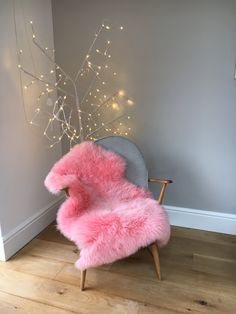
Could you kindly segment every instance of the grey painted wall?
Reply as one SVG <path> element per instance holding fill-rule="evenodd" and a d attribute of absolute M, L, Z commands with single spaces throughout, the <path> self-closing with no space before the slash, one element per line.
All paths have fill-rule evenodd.
<path fill-rule="evenodd" d="M 44 186 L 43 182 L 52 165 L 61 155 L 61 147 L 59 146 L 52 150 L 48 149 L 46 143 L 38 131 L 31 129 L 26 121 L 22 100 L 19 72 L 17 66 L 16 41 L 14 29 L 13 8 L 13 1 L 0 0 L 0 83 L 1 93 L 0 116 L 0 139 L 1 143 L 0 166 L 0 197 L 1 201 L 0 212 L 0 242 L 7 235 L 14 233 L 20 226 L 28 221 L 28 225 L 36 214 L 41 210 L 47 207 L 56 197 L 50 195 Z M 32 18 L 37 26 L 39 26 L 41 39 L 53 48 L 53 35 L 51 5 L 51 0 L 38 1 L 36 0 L 26 0 L 19 2 L 16 1 L 16 8 L 17 26 L 20 34 L 25 28 L 25 24 L 22 18 L 24 13 L 27 22 Z M 21 41 L 21 48 L 25 53 L 28 49 L 28 45 L 23 41 Z M 43 63 L 38 60 L 37 67 L 42 70 Z M 29 67 L 29 63 L 25 62 L 25 68 Z M 47 221 L 45 221 L 45 228 L 47 225 Z"/>
<path fill-rule="evenodd" d="M 70 73 L 75 73 L 75 65 L 79 64 L 84 56 L 95 29 L 104 17 L 125 28 L 123 36 L 117 36 L 113 40 L 115 46 L 113 62 L 119 67 L 120 82 L 136 100 L 136 107 L 133 115 L 135 120 L 133 139 L 143 151 L 151 176 L 166 176 L 174 180 L 174 184 L 169 190 L 165 203 L 175 206 L 236 213 L 236 165 L 236 136 L 236 82 L 234 78 L 234 72 L 236 53 L 236 0 L 148 0 L 144 1 L 130 0 L 85 0 L 52 0 L 56 58 Z"/>

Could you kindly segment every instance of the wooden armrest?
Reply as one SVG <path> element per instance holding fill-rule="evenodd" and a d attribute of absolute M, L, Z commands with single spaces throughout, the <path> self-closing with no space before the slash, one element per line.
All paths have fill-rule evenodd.
<path fill-rule="evenodd" d="M 162 204 L 164 197 L 166 189 L 167 184 L 169 184 L 173 182 L 174 181 L 163 178 L 150 178 L 149 177 L 148 182 L 153 183 L 158 183 L 162 184 L 162 186 L 159 196 L 157 200 L 159 204 Z"/>
<path fill-rule="evenodd" d="M 168 179 L 162 178 L 150 178 L 149 177 L 148 182 L 154 183 L 169 184 L 173 183 L 173 181 Z"/>

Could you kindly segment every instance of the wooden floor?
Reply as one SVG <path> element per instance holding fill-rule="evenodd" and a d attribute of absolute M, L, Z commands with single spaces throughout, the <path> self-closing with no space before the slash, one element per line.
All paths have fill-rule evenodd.
<path fill-rule="evenodd" d="M 81 293 L 79 288 L 80 274 L 73 265 L 79 254 L 74 245 L 65 239 L 56 231 L 55 226 L 51 225 L 7 263 L 0 262 L 0 314 L 18 313 L 27 314 L 64 314 L 68 313 L 105 314 L 116 314 L 193 313 L 236 314 L 236 237 L 180 228 L 173 228 L 171 241 L 168 246 L 161 250 L 162 276 L 162 282 L 157 281 L 154 267 L 150 254 L 144 250 L 129 258 L 97 269 L 92 269 L 87 272 L 86 290 Z"/>

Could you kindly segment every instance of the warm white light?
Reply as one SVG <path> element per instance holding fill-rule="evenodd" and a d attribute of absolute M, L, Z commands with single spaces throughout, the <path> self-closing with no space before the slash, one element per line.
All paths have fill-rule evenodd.
<path fill-rule="evenodd" d="M 133 105 L 135 103 L 130 99 L 128 99 L 127 102 L 129 105 Z"/>
<path fill-rule="evenodd" d="M 112 103 L 112 108 L 115 110 L 119 110 L 119 105 L 116 103 Z"/>
<path fill-rule="evenodd" d="M 125 94 L 124 90 L 121 90 L 118 92 L 119 96 L 124 96 Z"/>
<path fill-rule="evenodd" d="M 107 25 L 105 28 L 108 30 L 110 29 L 110 26 Z"/>
<path fill-rule="evenodd" d="M 54 73 L 54 70 L 51 70 L 50 73 Z"/>
<path fill-rule="evenodd" d="M 120 30 L 123 30 L 125 28 L 122 26 L 120 26 Z"/>
<path fill-rule="evenodd" d="M 33 24 L 33 21 L 31 19 L 30 24 Z"/>

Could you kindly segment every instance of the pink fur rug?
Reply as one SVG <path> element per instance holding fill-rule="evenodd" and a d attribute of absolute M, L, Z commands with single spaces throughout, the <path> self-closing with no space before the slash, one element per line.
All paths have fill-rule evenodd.
<path fill-rule="evenodd" d="M 128 256 L 134 253 L 140 248 L 148 245 L 155 241 L 161 246 L 168 242 L 170 235 L 170 227 L 166 212 L 151 196 L 150 192 L 127 181 L 125 177 L 125 161 L 116 153 L 106 150 L 93 142 L 85 142 L 75 146 L 71 151 L 55 164 L 45 180 L 45 185 L 51 192 L 56 194 L 65 188 L 69 187 L 69 197 L 61 206 L 57 215 L 58 228 L 66 237 L 75 242 L 80 250 L 80 257 L 76 263 L 76 267 L 82 270 L 114 261 Z"/>

